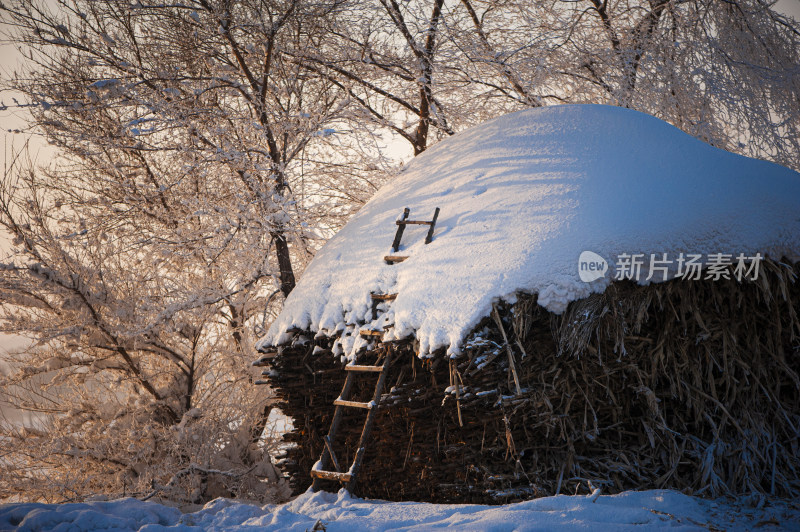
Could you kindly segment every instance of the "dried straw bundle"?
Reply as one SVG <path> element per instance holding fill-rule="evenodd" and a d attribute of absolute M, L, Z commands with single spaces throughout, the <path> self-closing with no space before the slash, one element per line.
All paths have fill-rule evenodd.
<path fill-rule="evenodd" d="M 515 304 L 498 307 L 497 318 L 487 317 L 467 340 L 463 356 L 452 361 L 440 356 L 425 360 L 415 357 L 413 341 L 398 342 L 389 380 L 395 386 L 384 396 L 357 488 L 359 495 L 376 498 L 498 503 L 556 493 L 574 493 L 601 487 L 608 493 L 635 488 L 671 488 L 704 495 L 766 493 L 784 496 L 800 496 L 800 283 L 795 282 L 800 267 L 767 260 L 757 282 L 675 280 L 645 287 L 617 282 L 603 293 L 572 303 L 564 314 L 556 317 L 537 305 L 535 296 L 520 296 Z M 311 343 L 301 334 L 273 360 L 272 384 L 282 410 L 295 419 L 295 430 L 285 437 L 296 445 L 287 450 L 283 465 L 297 491 L 309 486 L 308 471 L 319 456 L 345 372 L 328 350 L 333 339 L 323 337 Z M 352 458 L 364 415 L 357 412 L 346 415 L 334 444 L 341 463 Z M 383 355 L 383 346 L 363 353 L 360 363 L 371 363 Z M 372 381 L 366 378 L 359 390 L 365 399 L 372 391 Z"/>

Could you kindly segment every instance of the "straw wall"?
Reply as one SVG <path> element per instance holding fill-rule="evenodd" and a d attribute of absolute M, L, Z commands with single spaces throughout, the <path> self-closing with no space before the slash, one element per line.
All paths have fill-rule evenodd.
<path fill-rule="evenodd" d="M 498 307 L 503 331 L 491 315 L 473 331 L 462 358 L 418 359 L 411 340 L 392 345 L 394 361 L 355 493 L 362 496 L 396 500 L 499 503 L 557 493 L 585 493 L 599 486 L 606 493 L 630 489 L 671 488 L 704 495 L 757 493 L 800 496 L 800 283 L 792 282 L 800 268 L 767 261 L 758 282 L 675 280 L 645 287 L 616 282 L 605 292 L 571 304 L 566 314 L 554 316 L 537 305 L 534 296 L 521 296 L 516 305 Z M 285 438 L 296 445 L 287 451 L 282 464 L 297 492 L 309 486 L 308 471 L 319 456 L 345 373 L 328 349 L 332 339 L 307 340 L 301 335 L 273 361 L 272 385 L 284 412 L 295 419 L 295 430 Z M 346 470 L 363 424 L 364 410 L 348 409 L 333 447 Z M 360 375 L 359 396 L 365 400 L 372 394 L 375 376 Z M 358 361 L 367 365 L 382 356 L 387 346 L 377 346 Z"/>

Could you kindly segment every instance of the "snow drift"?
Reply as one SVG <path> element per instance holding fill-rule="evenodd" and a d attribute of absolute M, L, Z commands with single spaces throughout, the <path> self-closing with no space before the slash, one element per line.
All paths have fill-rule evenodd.
<path fill-rule="evenodd" d="M 331 334 L 372 321 L 370 292 L 399 294 L 392 306 L 394 327 L 383 340 L 416 335 L 422 357 L 444 346 L 452 354 L 460 351 L 462 340 L 499 298 L 512 302 L 519 291 L 538 294 L 538 303 L 553 313 L 562 313 L 569 303 L 605 289 L 612 281 L 620 254 L 639 254 L 675 257 L 680 253 L 786 257 L 793 261 L 800 259 L 800 174 L 778 165 L 735 155 L 705 144 L 658 119 L 632 110 L 599 105 L 570 105 L 528 110 L 506 115 L 446 139 L 413 160 L 396 179 L 382 189 L 317 253 L 259 347 L 287 342 L 287 329 L 294 327 Z M 400 253 L 411 258 L 394 266 L 385 263 L 402 209 L 410 206 L 412 219 L 429 219 L 437 206 L 441 211 L 432 243 L 424 245 L 426 226 L 407 227 Z M 595 252 L 609 262 L 607 275 L 587 284 L 579 278 L 578 259 L 583 251 Z M 360 347 L 357 333 L 344 349 L 350 355 Z M 666 279 L 675 276 L 677 264 L 669 265 Z"/>
<path fill-rule="evenodd" d="M 353 498 L 345 490 L 337 493 L 305 493 L 290 503 L 260 507 L 228 499 L 216 499 L 197 511 L 183 514 L 175 508 L 133 499 L 56 505 L 36 503 L 0 505 L 0 530 L 41 531 L 68 531 L 111 530 L 122 532 L 189 531 L 298 531 L 321 530 L 334 531 L 443 530 L 585 531 L 669 529 L 673 531 L 720 530 L 752 530 L 760 527 L 799 530 L 800 509 L 783 501 L 773 501 L 764 507 L 751 508 L 746 499 L 706 501 L 669 490 L 652 490 L 643 492 L 628 492 L 613 496 L 564 496 L 550 497 L 499 507 L 475 505 L 400 503 Z"/>

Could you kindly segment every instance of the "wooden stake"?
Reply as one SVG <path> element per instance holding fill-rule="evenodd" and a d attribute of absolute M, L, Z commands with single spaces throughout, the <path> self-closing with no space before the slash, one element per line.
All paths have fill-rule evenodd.
<path fill-rule="evenodd" d="M 398 224 L 398 226 L 394 240 L 392 246 L 392 248 L 395 253 L 399 251 L 400 246 L 400 242 L 405 228 L 405 224 Z M 410 210 L 407 206 L 404 210 L 401 221 L 407 220 L 410 212 Z"/>
<path fill-rule="evenodd" d="M 520 384 L 517 372 L 513 353 L 498 311 L 496 305 L 493 304 L 492 314 L 502 334 L 507 351 L 510 368 L 515 383 L 517 395 L 522 393 Z"/>
<path fill-rule="evenodd" d="M 456 368 L 454 359 L 450 359 L 450 375 L 451 385 L 455 386 L 455 391 L 457 408 L 457 412 L 459 424 L 460 427 L 463 427 L 463 423 L 462 418 L 460 404 L 460 389 L 459 376 Z"/>
<path fill-rule="evenodd" d="M 432 240 L 436 222 L 440 211 L 440 207 L 436 207 L 432 221 L 430 223 L 430 227 L 425 240 L 425 244 L 429 244 Z"/>
<path fill-rule="evenodd" d="M 323 438 L 323 441 L 330 455 L 332 461 L 337 472 L 342 472 L 340 467 L 337 459 L 332 447 L 329 437 L 326 434 Z"/>

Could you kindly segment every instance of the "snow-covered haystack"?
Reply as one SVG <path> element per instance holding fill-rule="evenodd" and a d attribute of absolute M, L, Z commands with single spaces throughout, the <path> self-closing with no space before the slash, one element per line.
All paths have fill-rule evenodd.
<path fill-rule="evenodd" d="M 621 254 L 669 254 L 671 275 L 676 272 L 678 254 L 768 254 L 774 258 L 800 258 L 800 176 L 794 171 L 770 163 L 734 155 L 700 142 L 663 121 L 635 111 L 600 105 L 571 105 L 525 111 L 503 116 L 443 141 L 413 160 L 393 182 L 379 191 L 316 255 L 261 344 L 283 344 L 291 327 L 334 334 L 370 320 L 370 291 L 399 294 L 393 305 L 394 337 L 416 336 L 423 356 L 443 347 L 457 353 L 468 332 L 491 310 L 491 302 L 500 298 L 511 302 L 519 290 L 537 294 L 540 306 L 560 314 L 570 302 L 604 290 L 611 274 L 592 283 L 581 282 L 577 265 L 582 251 L 593 251 L 607 259 L 612 273 Z M 425 228 L 407 231 L 401 253 L 411 258 L 393 267 L 382 260 L 390 251 L 396 220 L 406 206 L 414 219 L 429 219 L 436 207 L 441 207 L 434 243 L 424 245 Z M 362 345 L 343 341 L 344 354 L 351 355 Z"/>
<path fill-rule="evenodd" d="M 397 179 L 382 190 L 316 255 L 259 348 L 273 366 L 266 372 L 285 412 L 296 420 L 284 464 L 297 490 L 308 486 L 308 470 L 318 458 L 344 378 L 343 362 L 376 363 L 391 344 L 395 358 L 359 481 L 361 495 L 391 499 L 497 501 L 587 489 L 674 488 L 709 495 L 758 492 L 797 496 L 800 492 L 800 292 L 800 175 L 791 170 L 717 150 L 654 118 L 633 111 L 603 106 L 565 106 L 520 112 L 500 118 L 450 138 L 415 159 Z M 408 227 L 399 253 L 409 259 L 386 265 L 397 217 L 406 206 L 418 220 L 441 208 L 432 243 L 425 245 L 423 230 Z M 340 463 L 352 458 L 364 413 L 346 413 L 335 442 Z M 370 293 L 398 294 L 393 301 L 381 302 L 376 320 Z M 390 324 L 380 343 L 358 332 Z M 366 382 L 358 391 L 366 401 L 374 383 Z"/>

